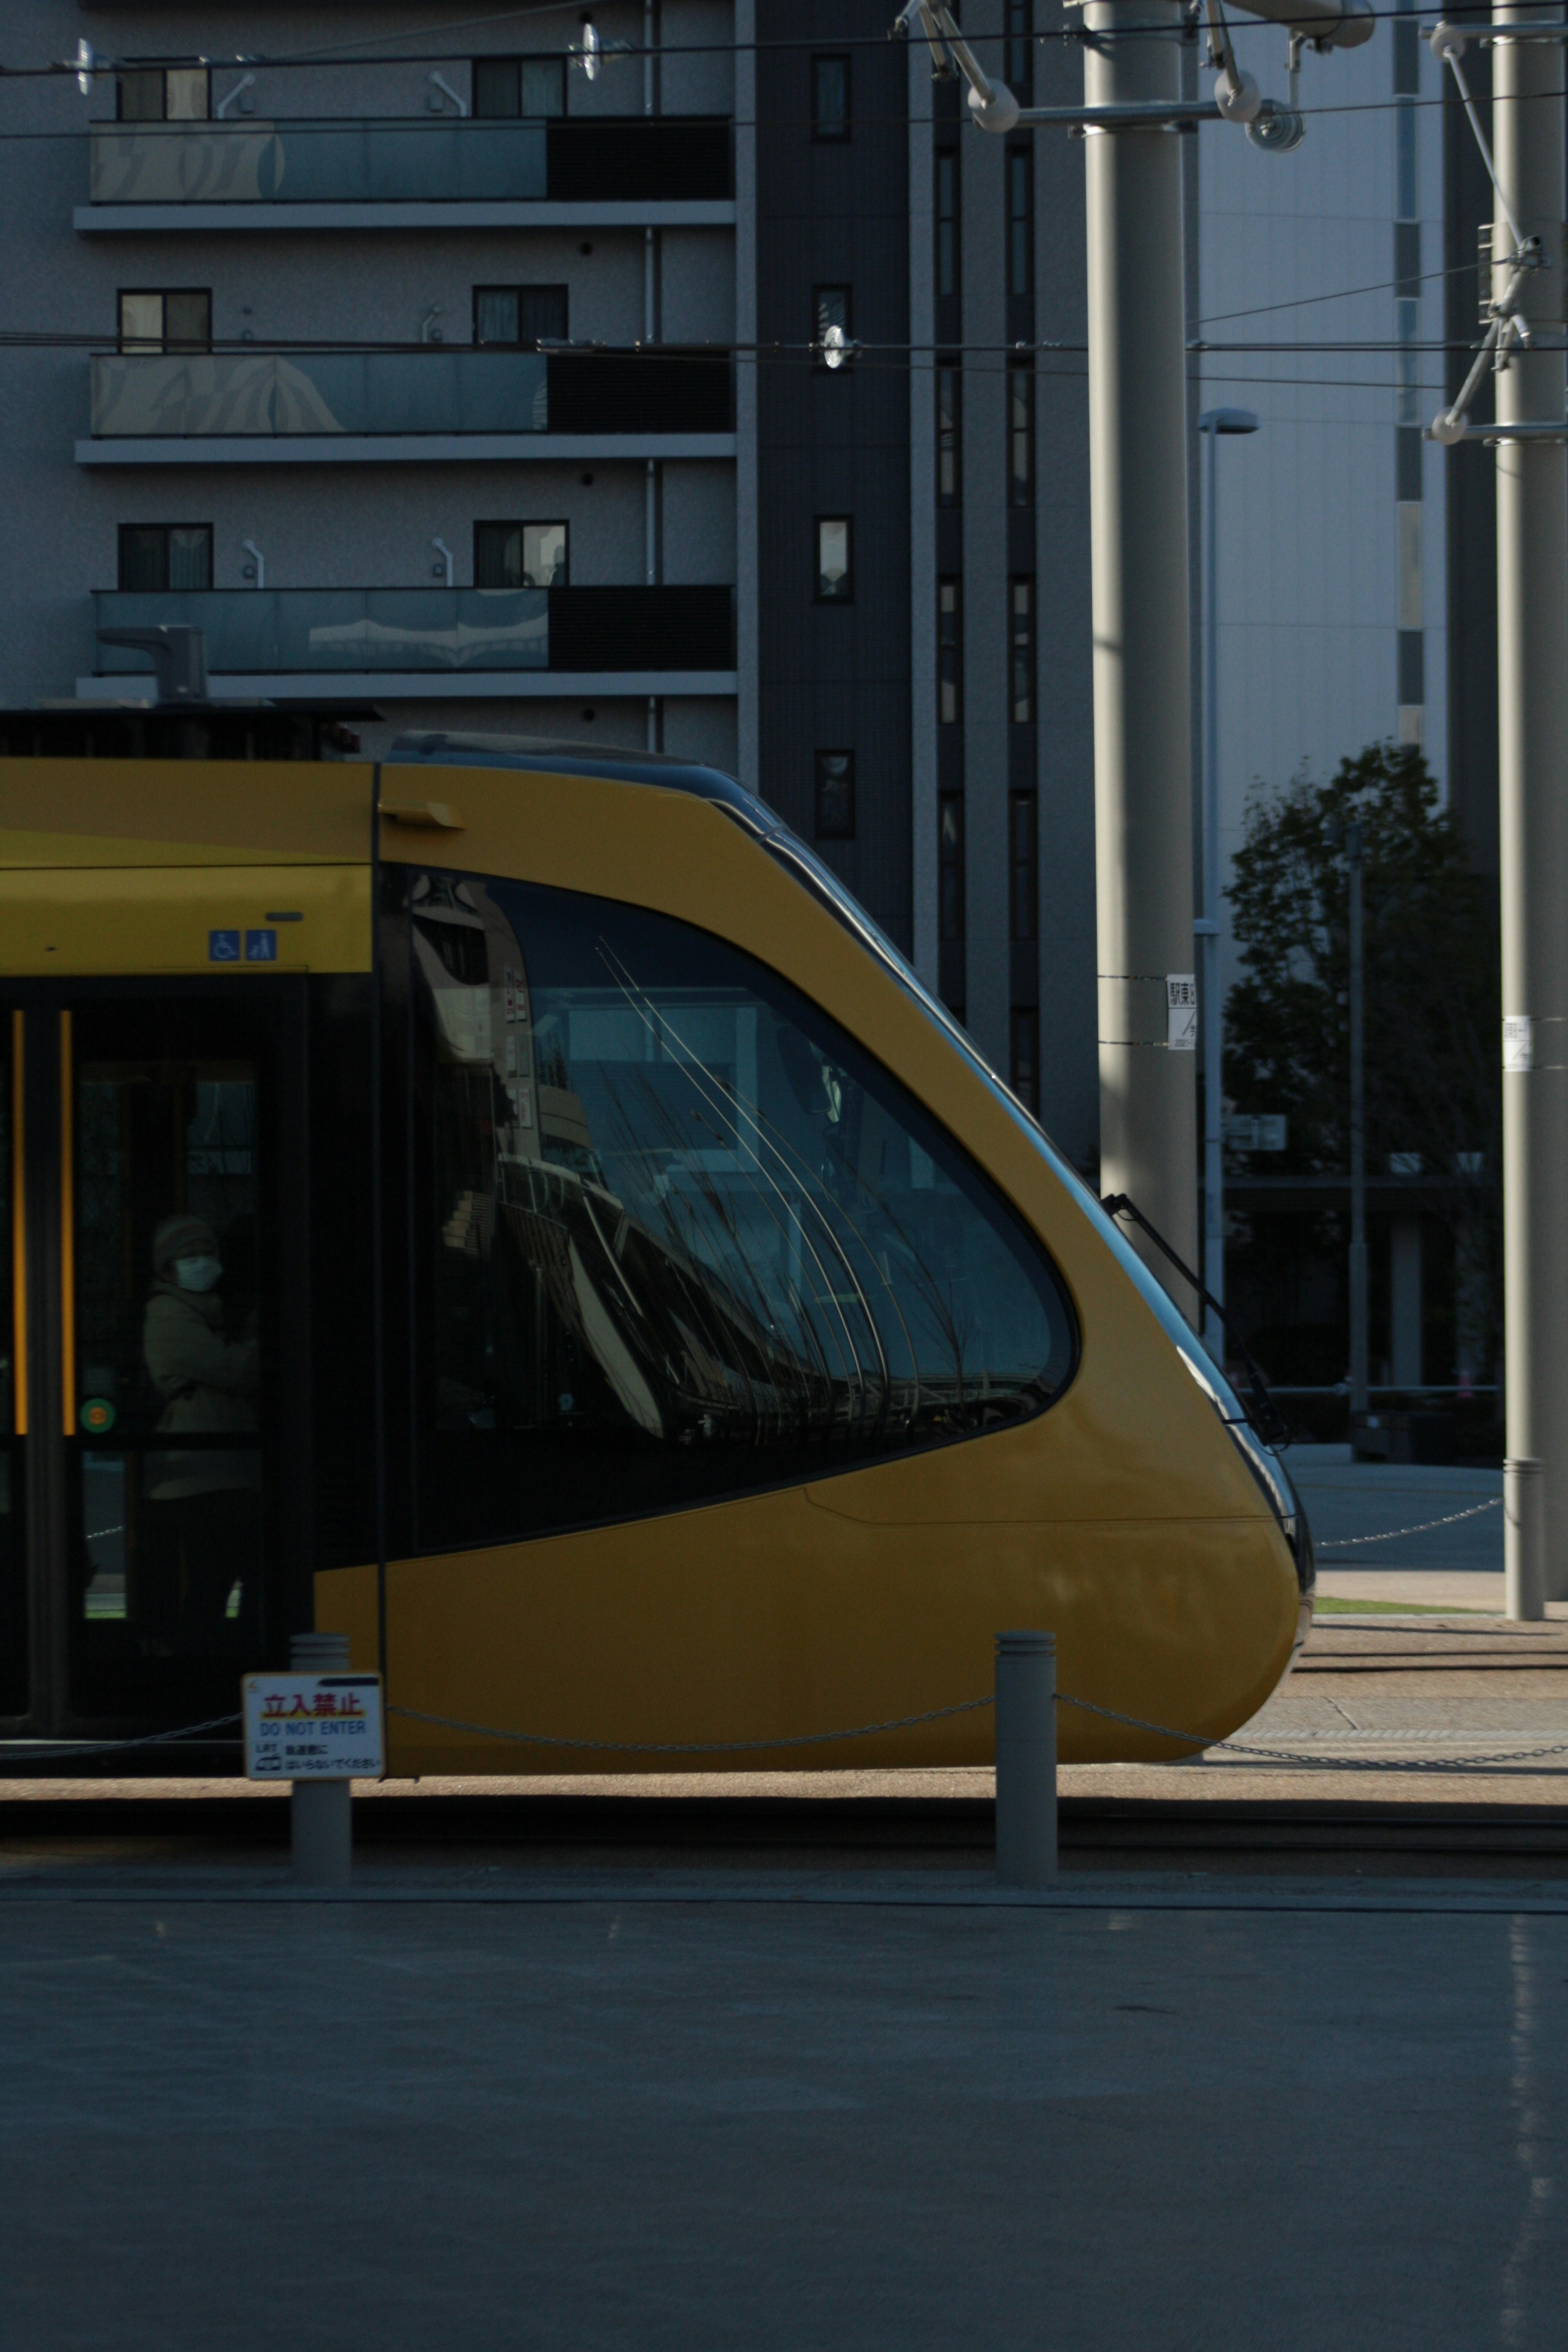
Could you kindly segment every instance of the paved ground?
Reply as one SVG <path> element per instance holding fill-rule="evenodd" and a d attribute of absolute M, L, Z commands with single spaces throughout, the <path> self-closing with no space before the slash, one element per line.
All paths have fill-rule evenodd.
<path fill-rule="evenodd" d="M 1150 1869 L 1122 1878 L 1079 1868 L 1047 1903 L 998 1898 L 983 1853 L 957 1853 L 942 1870 L 680 1861 L 669 1867 L 367 1849 L 350 1900 L 292 1898 L 279 1853 L 174 1837 L 29 1836 L 26 1817 L 48 1783 L 0 1786 L 0 2242 L 5 2352 L 250 2352 L 309 2336 L 411 2352 L 947 2352 L 1081 2344 L 1090 2352 L 1558 2352 L 1568 2280 L 1568 1885 L 1558 1878 L 1360 1878 L 1344 1854 L 1312 1879 Z M 1246 1797 L 1503 1805 L 1548 1827 L 1568 1791 L 1568 1625 L 1518 1629 L 1483 1613 L 1321 1622 L 1301 1664 L 1245 1738 L 1304 1759 L 1066 1772 L 1066 1794 L 1190 1801 Z M 1462 1591 L 1501 1604 L 1498 1514 L 1396 1544 L 1391 1568 L 1334 1567 L 1334 1537 L 1406 1525 L 1486 1495 L 1432 1484 L 1469 1473 L 1356 1471 L 1332 1459 L 1305 1465 L 1329 1592 L 1455 1608 Z M 632 1784 L 647 1794 L 986 1795 L 988 1773 L 674 1776 Z M 180 1794 L 201 1814 L 202 1785 L 134 1782 L 128 1795 Z M 511 1781 L 517 1794 L 629 1784 Z M 68 1782 L 72 1810 L 105 1790 Z"/>
<path fill-rule="evenodd" d="M 1568 2130 L 1568 1916 L 1526 1894 L 1387 1895 L 1339 1909 L 1277 1887 L 1245 1908 L 1194 1908 L 1191 1891 L 1141 1885 L 1074 1910 L 863 1904 L 366 1901 L 349 1906 L 9 1897 L 0 1906 L 0 2179 L 7 2352 L 243 2352 L 301 2341 L 437 2352 L 517 2346 L 542 2352 L 1031 2351 L 1066 2340 L 1106 2352 L 1440 2352 L 1562 2346 L 1568 2257 L 1560 2165 Z"/>
<path fill-rule="evenodd" d="M 1300 1445 L 1288 1450 L 1287 1458 L 1308 1511 L 1318 1555 L 1320 1591 L 1327 1606 L 1334 1599 L 1479 1609 L 1500 1613 L 1504 1605 L 1501 1471 L 1352 1463 L 1349 1445 Z"/>

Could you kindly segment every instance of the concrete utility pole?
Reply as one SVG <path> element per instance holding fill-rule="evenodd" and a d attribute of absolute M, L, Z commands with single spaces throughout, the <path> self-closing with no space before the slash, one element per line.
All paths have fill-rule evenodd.
<path fill-rule="evenodd" d="M 1177 1025 L 1168 1011 L 1167 981 L 1193 973 L 1194 923 L 1181 130 L 1203 121 L 1233 122 L 1266 150 L 1289 153 L 1303 135 L 1300 115 L 1263 98 L 1254 79 L 1238 69 L 1217 0 L 1208 0 L 1208 66 L 1216 72 L 1212 100 L 1182 99 L 1179 48 L 1190 24 L 1179 0 L 1088 0 L 1084 8 L 1085 103 L 1082 108 L 1022 108 L 1005 86 L 987 75 L 961 35 L 947 0 L 906 0 L 896 25 L 924 34 L 939 74 L 963 74 L 974 123 L 995 135 L 1048 124 L 1080 127 L 1085 139 L 1088 201 L 1089 363 L 1102 1194 L 1124 1192 L 1189 1265 L 1197 1256 L 1195 1054 L 1170 1049 Z M 1291 81 L 1302 40 L 1322 49 L 1360 45 L 1373 30 L 1373 0 L 1246 0 L 1247 11 L 1291 29 Z M 1150 1266 L 1190 1315 L 1197 1302 L 1161 1255 L 1147 1250 Z"/>
<path fill-rule="evenodd" d="M 1196 1055 L 1167 1050 L 1166 975 L 1191 971 L 1194 938 L 1189 666 L 1187 467 L 1181 138 L 1169 124 L 1086 130 L 1089 378 L 1100 1097 L 1100 1192 L 1126 1192 L 1189 1265 L 1197 1256 Z M 1085 30 L 1111 37 L 1085 45 L 1086 106 L 1180 102 L 1180 7 L 1172 0 L 1089 0 Z M 1190 1314 L 1196 1303 L 1155 1253 L 1149 1262 Z M 1155 25 L 1166 37 L 1125 36 Z"/>
<path fill-rule="evenodd" d="M 1544 1568 L 1544 1598 L 1568 1598 L 1568 453 L 1561 439 L 1500 440 L 1497 467 L 1500 867 L 1505 1039 L 1503 1126 L 1508 1587 L 1511 1610 L 1540 1616 L 1538 1579 Z M 1534 350 L 1512 352 L 1496 380 L 1498 424 L 1563 427 L 1565 413 L 1563 249 L 1564 198 L 1563 48 L 1558 41 L 1497 39 L 1493 50 L 1493 126 L 1499 198 L 1493 237 L 1493 299 L 1501 298 L 1518 229 L 1539 243 L 1539 265 L 1525 275 L 1515 311 L 1536 334 Z M 1494 28 L 1563 22 L 1563 8 L 1496 7 Z"/>

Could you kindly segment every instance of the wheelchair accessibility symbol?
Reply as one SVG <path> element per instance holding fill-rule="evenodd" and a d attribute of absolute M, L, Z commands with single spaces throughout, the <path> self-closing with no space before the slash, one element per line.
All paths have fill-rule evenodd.
<path fill-rule="evenodd" d="M 208 961 L 214 962 L 238 962 L 241 959 L 241 935 L 237 929 L 216 929 L 209 931 Z"/>

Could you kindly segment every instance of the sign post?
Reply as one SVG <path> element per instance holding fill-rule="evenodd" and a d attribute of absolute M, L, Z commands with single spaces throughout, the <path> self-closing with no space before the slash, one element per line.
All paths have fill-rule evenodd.
<path fill-rule="evenodd" d="M 247 1779 L 291 1782 L 291 1848 L 294 1877 L 303 1886 L 345 1885 L 352 1870 L 352 1780 L 378 1777 L 385 1770 L 380 1676 L 350 1672 L 347 1636 L 309 1633 L 292 1637 L 291 1672 L 246 1675 L 241 1690 Z"/>

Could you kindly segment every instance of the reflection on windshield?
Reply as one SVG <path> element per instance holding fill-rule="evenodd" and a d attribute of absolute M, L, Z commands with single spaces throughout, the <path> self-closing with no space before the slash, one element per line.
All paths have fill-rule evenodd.
<path fill-rule="evenodd" d="M 1063 1299 L 1042 1253 L 932 1120 L 807 1001 L 738 951 L 669 919 L 570 894 L 434 875 L 412 881 L 412 948 L 426 1010 L 433 1199 L 430 1407 L 437 1433 L 545 1433 L 608 1467 L 613 1493 L 572 1496 L 557 1458 L 511 1515 L 542 1523 L 727 1490 L 991 1428 L 1043 1408 L 1069 1375 L 1074 1338 Z"/>

